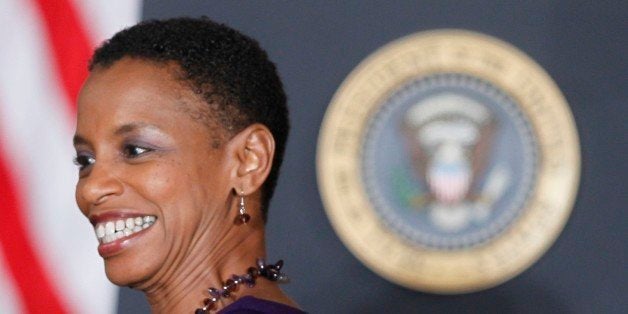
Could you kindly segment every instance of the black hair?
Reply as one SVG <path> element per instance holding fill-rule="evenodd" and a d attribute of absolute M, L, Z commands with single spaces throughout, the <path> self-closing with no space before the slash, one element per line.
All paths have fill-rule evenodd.
<path fill-rule="evenodd" d="M 289 130 L 288 112 L 284 90 L 275 66 L 268 58 L 266 53 L 255 40 L 223 24 L 216 23 L 203 16 L 203 18 L 179 18 L 145 21 L 119 32 L 100 46 L 94 53 L 89 65 L 90 72 L 98 67 L 108 67 L 124 57 L 137 58 L 159 63 L 175 63 L 180 69 L 180 79 L 188 84 L 191 89 L 202 97 L 208 105 L 207 111 L 210 117 L 220 124 L 232 136 L 253 123 L 260 123 L 268 127 L 275 140 L 275 153 L 270 173 L 262 188 L 261 211 L 266 222 L 268 205 L 275 188 Z"/>

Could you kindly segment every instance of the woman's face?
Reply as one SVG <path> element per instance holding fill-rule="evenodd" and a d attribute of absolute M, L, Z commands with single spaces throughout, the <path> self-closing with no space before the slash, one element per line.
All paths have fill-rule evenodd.
<path fill-rule="evenodd" d="M 211 128 L 192 117 L 204 103 L 182 84 L 174 79 L 171 66 L 157 64 L 137 59 L 124 58 L 105 69 L 97 68 L 90 75 L 79 96 L 77 129 L 74 141 L 79 169 L 79 178 L 76 188 L 76 200 L 83 214 L 87 216 L 94 226 L 99 243 L 98 251 L 105 261 L 107 275 L 112 282 L 121 285 L 146 285 L 172 275 L 172 271 L 193 250 L 211 251 L 212 247 L 194 248 L 199 243 L 213 243 L 205 239 L 219 239 L 229 226 L 228 209 L 232 198 L 231 193 L 233 186 L 230 180 L 235 168 L 226 148 L 228 144 L 216 148 L 211 145 L 220 136 L 221 128 Z"/>

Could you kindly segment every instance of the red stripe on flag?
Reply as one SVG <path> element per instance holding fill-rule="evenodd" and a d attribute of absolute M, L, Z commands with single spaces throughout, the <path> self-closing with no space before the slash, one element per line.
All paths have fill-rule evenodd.
<path fill-rule="evenodd" d="M 0 246 L 3 250 L 9 272 L 13 277 L 17 286 L 17 290 L 21 297 L 22 302 L 29 313 L 67 313 L 67 307 L 62 304 L 61 299 L 51 284 L 51 281 L 43 267 L 39 262 L 40 257 L 35 254 L 35 250 L 31 244 L 32 240 L 26 230 L 26 220 L 23 214 L 26 210 L 22 201 L 21 194 L 2 150 L 3 145 L 0 141 L 0 211 L 2 215 L 0 222 Z"/>
<path fill-rule="evenodd" d="M 76 99 L 83 82 L 88 74 L 87 67 L 92 51 L 92 46 L 86 32 L 81 24 L 80 20 L 75 9 L 70 1 L 66 0 L 35 0 L 37 9 L 45 24 L 48 41 L 54 57 L 56 67 L 56 71 L 59 75 L 67 98 L 67 102 L 72 112 L 76 112 Z"/>

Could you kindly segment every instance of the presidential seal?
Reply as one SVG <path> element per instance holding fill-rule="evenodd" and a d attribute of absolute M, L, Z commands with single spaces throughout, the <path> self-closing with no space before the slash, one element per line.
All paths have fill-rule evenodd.
<path fill-rule="evenodd" d="M 356 257 L 381 276 L 406 287 L 434 293 L 462 293 L 480 290 L 500 284 L 523 271 L 538 259 L 551 246 L 569 217 L 578 186 L 580 161 L 577 133 L 569 107 L 556 85 L 541 67 L 515 47 L 489 36 L 461 30 L 440 30 L 415 34 L 385 46 L 363 61 L 349 76 L 338 90 L 327 111 L 319 137 L 317 163 L 319 185 L 327 214 L 339 237 Z"/>

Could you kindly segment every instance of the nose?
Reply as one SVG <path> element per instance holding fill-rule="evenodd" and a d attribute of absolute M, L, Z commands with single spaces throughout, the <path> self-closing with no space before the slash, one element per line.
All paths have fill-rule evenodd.
<path fill-rule="evenodd" d="M 107 167 L 107 165 L 102 163 L 97 162 L 92 165 L 89 173 L 78 180 L 76 188 L 76 199 L 79 206 L 82 209 L 105 203 L 110 198 L 121 195 L 124 189 L 124 185 L 123 183 L 112 167 Z"/>

